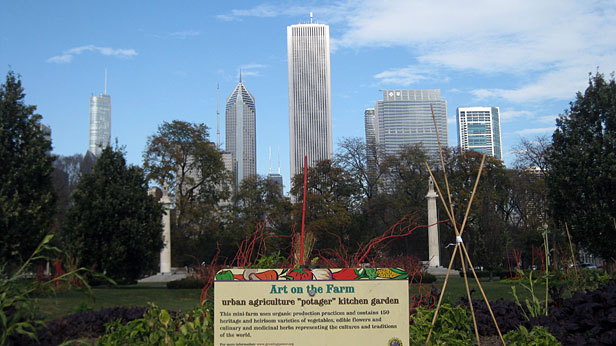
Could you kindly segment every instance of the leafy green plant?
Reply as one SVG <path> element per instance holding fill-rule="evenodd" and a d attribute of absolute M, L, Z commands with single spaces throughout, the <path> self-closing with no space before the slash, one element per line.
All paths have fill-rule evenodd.
<path fill-rule="evenodd" d="M 531 271 L 528 277 L 529 284 L 528 286 L 521 283 L 519 284 L 530 293 L 530 299 L 525 299 L 524 301 L 525 305 L 523 306 L 517 294 L 516 286 L 512 286 L 512 292 L 515 299 L 516 304 L 519 306 L 523 313 L 524 317 L 528 320 L 533 317 L 536 317 L 542 315 L 547 315 L 548 311 L 546 306 L 539 300 L 535 294 L 534 286 L 541 278 L 534 279 Z"/>
<path fill-rule="evenodd" d="M 213 345 L 213 330 L 212 307 L 208 305 L 194 309 L 186 314 L 171 314 L 166 310 L 160 308 L 153 303 L 149 303 L 149 308 L 141 319 L 134 320 L 122 325 L 121 321 L 117 320 L 108 324 L 104 335 L 96 341 L 98 345 L 122 345 L 139 344 L 162 345 Z"/>
<path fill-rule="evenodd" d="M 503 336 L 508 346 L 558 346 L 562 344 L 544 327 L 540 326 L 534 326 L 530 332 L 524 326 L 520 326 L 519 329 L 510 331 Z"/>
<path fill-rule="evenodd" d="M 26 335 L 33 339 L 37 340 L 36 329 L 44 324 L 32 301 L 31 296 L 37 289 L 46 289 L 55 290 L 57 284 L 68 280 L 72 281 L 77 280 L 90 292 L 90 287 L 82 274 L 87 273 L 102 276 L 84 268 L 77 268 L 36 285 L 30 278 L 28 271 L 33 263 L 43 260 L 48 260 L 61 252 L 58 248 L 49 245 L 53 235 L 47 235 L 30 256 L 13 274 L 5 273 L 5 266 L 0 267 L 0 345 L 7 344 L 10 336 L 16 334 Z"/>
<path fill-rule="evenodd" d="M 249 268 L 268 269 L 273 269 L 281 267 L 286 262 L 286 258 L 280 255 L 280 251 L 278 251 L 269 255 L 261 254 L 254 264 L 249 266 Z"/>
<path fill-rule="evenodd" d="M 441 304 L 439 312 L 431 337 L 429 345 L 469 345 L 473 343 L 474 334 L 472 330 L 472 321 L 467 309 L 461 306 L 453 307 L 449 304 Z M 417 313 L 412 316 L 412 323 L 409 330 L 410 338 L 410 345 L 425 345 L 435 312 L 435 308 L 430 309 L 422 307 L 417 307 Z"/>

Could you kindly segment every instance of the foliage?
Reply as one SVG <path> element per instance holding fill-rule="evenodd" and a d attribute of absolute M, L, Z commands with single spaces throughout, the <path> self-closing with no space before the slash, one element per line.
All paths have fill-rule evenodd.
<path fill-rule="evenodd" d="M 612 262 L 616 261 L 616 234 L 615 230 L 616 200 L 613 196 L 616 189 L 616 83 L 613 75 L 607 81 L 601 73 L 589 76 L 589 85 L 583 94 L 578 92 L 574 101 L 570 103 L 570 108 L 556 120 L 556 129 L 552 136 L 553 142 L 548 153 L 548 161 L 550 168 L 547 178 L 548 194 L 555 220 L 562 226 L 568 224 L 573 242 L 580 244 L 590 252 Z"/>
<path fill-rule="evenodd" d="M 528 321 L 532 317 L 536 317 L 542 315 L 547 315 L 548 313 L 547 307 L 544 302 L 540 302 L 535 293 L 534 285 L 542 278 L 533 279 L 533 272 L 530 272 L 528 279 L 529 285 L 519 284 L 530 293 L 530 300 L 528 297 L 524 301 L 525 305 L 523 306 L 517 294 L 516 286 L 511 287 L 514 298 L 516 303 L 521 309 L 523 314 Z M 545 275 L 543 278 L 545 279 Z"/>
<path fill-rule="evenodd" d="M 81 175 L 82 164 L 84 160 L 82 154 L 75 154 L 70 156 L 58 156 L 53 164 L 54 169 L 52 175 L 52 182 L 55 193 L 57 197 L 57 207 L 54 219 L 53 231 L 60 230 L 65 218 L 66 213 L 72 202 L 72 194 L 74 191 Z"/>
<path fill-rule="evenodd" d="M 560 307 L 551 307 L 549 316 L 541 316 L 531 319 L 530 324 L 544 326 L 561 342 L 565 345 L 616 345 L 616 280 L 611 280 L 605 285 L 601 286 L 596 290 L 588 292 L 577 291 L 571 298 L 565 299 Z"/>
<path fill-rule="evenodd" d="M 0 244 L 0 263 L 7 263 L 17 267 L 35 249 L 49 229 L 55 209 L 55 196 L 53 192 L 51 180 L 53 157 L 50 153 L 52 143 L 46 138 L 41 126 L 41 115 L 35 114 L 36 106 L 24 104 L 25 93 L 18 76 L 9 70 L 4 84 L 0 88 Z M 4 268 L 10 271 L 14 268 Z"/>
<path fill-rule="evenodd" d="M 490 307 L 498 324 L 501 333 L 506 333 L 509 331 L 517 329 L 521 325 L 527 322 L 518 305 L 512 301 L 500 298 L 495 300 L 490 300 Z M 497 330 L 487 305 L 483 299 L 473 299 L 472 302 L 478 329 L 480 335 L 497 335 Z M 457 304 L 468 308 L 468 299 L 463 299 Z"/>
<path fill-rule="evenodd" d="M 504 338 L 508 345 L 513 346 L 558 346 L 562 344 L 546 329 L 540 326 L 534 326 L 530 332 L 524 326 L 520 326 L 518 330 L 513 330 L 504 335 Z"/>
<path fill-rule="evenodd" d="M 269 269 L 284 268 L 286 265 L 287 259 L 281 256 L 279 251 L 276 252 L 269 255 L 263 254 L 259 257 L 253 265 L 249 266 L 251 268 L 265 269 Z"/>
<path fill-rule="evenodd" d="M 474 337 L 472 329 L 472 321 L 468 310 L 463 307 L 453 307 L 449 304 L 443 304 L 440 306 L 439 313 L 430 340 L 430 345 L 458 345 L 463 346 L 472 344 Z M 412 323 L 409 330 L 410 340 L 410 345 L 425 345 L 429 331 L 431 327 L 435 309 L 430 309 L 422 307 L 417 307 L 417 313 L 412 316 Z"/>
<path fill-rule="evenodd" d="M 123 153 L 119 150 L 106 147 L 94 166 L 92 172 L 82 177 L 74 193 L 74 203 L 69 210 L 63 233 L 64 238 L 71 251 L 80 261 L 82 265 L 102 271 L 115 280 L 132 282 L 148 272 L 157 270 L 159 254 L 163 246 L 161 220 L 163 211 L 159 203 L 147 193 L 147 186 L 143 172 L 139 167 L 126 165 Z"/>
<path fill-rule="evenodd" d="M 143 317 L 146 310 L 146 307 L 113 307 L 95 311 L 89 310 L 76 313 L 61 317 L 54 320 L 41 327 L 37 330 L 38 340 L 38 345 L 45 346 L 58 345 L 68 340 L 81 339 L 94 339 L 104 334 L 106 329 L 105 325 L 118 319 L 122 324 Z M 32 344 L 32 340 L 28 338 L 20 337 L 13 340 L 14 346 L 28 346 Z"/>
<path fill-rule="evenodd" d="M 131 321 L 123 325 L 119 320 L 108 324 L 106 332 L 96 343 L 100 345 L 135 344 L 170 345 L 213 345 L 213 327 L 212 306 L 197 308 L 186 314 L 171 314 L 166 310 L 162 309 L 151 303 L 143 318 Z"/>
<path fill-rule="evenodd" d="M 47 235 L 37 247 L 28 259 L 12 274 L 5 273 L 4 266 L 0 266 L 0 311 L 0 345 L 5 345 L 13 335 L 21 334 L 31 339 L 37 339 L 36 328 L 44 325 L 31 298 L 36 289 L 54 289 L 54 285 L 68 279 L 76 279 L 89 290 L 90 288 L 81 274 L 88 271 L 84 268 L 78 268 L 44 282 L 40 285 L 35 285 L 33 280 L 28 280 L 27 270 L 31 270 L 31 265 L 41 260 L 51 260 L 48 256 L 60 253 L 60 250 L 49 245 L 53 235 Z"/>
<path fill-rule="evenodd" d="M 152 180 L 161 186 L 167 187 L 178 211 L 180 223 L 197 220 L 202 212 L 214 210 L 218 202 L 229 198 L 229 179 L 222 161 L 221 153 L 209 140 L 208 127 L 204 124 L 196 124 L 177 120 L 173 120 L 171 123 L 165 122 L 158 127 L 157 133 L 149 137 L 143 155 L 144 162 L 143 167 L 147 175 L 147 181 Z M 210 213 L 204 217 L 209 217 Z"/>
<path fill-rule="evenodd" d="M 338 239 L 342 240 L 346 247 L 352 244 L 351 239 L 354 212 L 357 206 L 357 199 L 359 188 L 357 182 L 351 177 L 349 173 L 330 160 L 318 161 L 315 166 L 308 169 L 307 180 L 306 211 L 306 232 L 312 232 L 316 237 L 316 247 L 323 248 L 332 248 L 338 245 Z M 302 220 L 303 185 L 304 177 L 303 172 L 293 177 L 291 195 L 296 196 L 297 203 L 293 211 L 293 220 Z"/>

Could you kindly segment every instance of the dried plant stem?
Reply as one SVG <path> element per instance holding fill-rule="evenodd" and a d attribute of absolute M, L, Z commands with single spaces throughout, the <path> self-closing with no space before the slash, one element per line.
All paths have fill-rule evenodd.
<path fill-rule="evenodd" d="M 574 252 L 571 240 L 570 234 L 567 223 L 565 223 L 565 226 L 568 238 L 571 254 L 572 262 L 575 273 L 576 278 L 576 282 L 578 282 L 579 281 L 578 268 L 577 269 L 576 262 Z"/>

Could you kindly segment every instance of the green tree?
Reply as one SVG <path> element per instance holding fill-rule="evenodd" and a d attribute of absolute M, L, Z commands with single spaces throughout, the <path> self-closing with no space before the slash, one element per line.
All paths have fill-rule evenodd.
<path fill-rule="evenodd" d="M 317 241 L 317 248 L 324 249 L 338 247 L 338 237 L 347 248 L 356 244 L 357 239 L 350 239 L 354 232 L 354 217 L 359 210 L 358 197 L 360 193 L 359 185 L 347 171 L 336 165 L 330 160 L 321 160 L 313 167 L 308 168 L 306 204 L 306 231 L 315 234 Z M 297 230 L 301 229 L 304 173 L 295 175 L 290 193 L 295 196 L 297 202 L 294 207 L 293 219 L 297 221 Z"/>
<path fill-rule="evenodd" d="M 36 106 L 26 105 L 24 101 L 25 96 L 21 81 L 9 70 L 4 83 L 0 88 L 0 261 L 6 263 L 22 261 L 27 258 L 41 241 L 50 228 L 55 208 L 55 200 L 51 180 L 53 157 L 49 154 L 51 150 L 51 143 L 45 136 L 41 129 L 41 115 L 35 114 Z"/>
<path fill-rule="evenodd" d="M 157 270 L 160 251 L 163 247 L 161 218 L 163 211 L 161 206 L 153 197 L 148 195 L 148 186 L 142 169 L 136 166 L 127 166 L 123 152 L 107 146 L 97 160 L 91 172 L 82 177 L 73 194 L 74 203 L 68 210 L 63 234 L 67 245 L 74 256 L 78 258 L 81 265 L 103 272 L 115 280 L 131 282 L 149 272 Z"/>
<path fill-rule="evenodd" d="M 164 122 L 158 128 L 158 132 L 148 138 L 145 152 L 143 153 L 144 167 L 148 180 L 153 180 L 161 186 L 166 185 L 174 201 L 179 223 L 190 222 L 201 222 L 210 218 L 217 210 L 219 202 L 228 199 L 230 195 L 229 178 L 224 166 L 221 153 L 209 139 L 208 127 L 204 124 L 195 124 L 173 119 L 172 123 Z"/>
<path fill-rule="evenodd" d="M 567 223 L 571 232 L 573 241 L 583 246 L 590 252 L 614 263 L 616 262 L 616 197 L 616 132 L 616 85 L 613 74 L 608 81 L 599 72 L 589 78 L 589 85 L 583 94 L 578 92 L 575 101 L 571 102 L 570 108 L 560 115 L 556 122 L 557 127 L 553 135 L 553 142 L 548 153 L 548 159 L 550 170 L 547 176 L 548 195 L 552 206 L 552 210 L 555 220 L 562 226 Z"/>

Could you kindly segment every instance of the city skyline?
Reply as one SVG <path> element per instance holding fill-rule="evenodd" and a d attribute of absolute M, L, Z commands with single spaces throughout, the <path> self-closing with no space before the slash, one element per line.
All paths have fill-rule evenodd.
<path fill-rule="evenodd" d="M 289 107 L 289 141 L 290 163 L 290 181 L 295 175 L 304 172 L 305 160 L 310 167 L 319 161 L 333 158 L 333 145 L 331 99 L 331 79 L 329 26 L 322 24 L 313 23 L 312 13 L 310 13 L 310 23 L 287 26 L 287 32 Z"/>
<path fill-rule="evenodd" d="M 244 81 L 259 104 L 259 120 L 257 124 L 257 173 L 266 176 L 268 147 L 280 147 L 282 173 L 288 189 L 289 167 L 288 78 L 286 26 L 309 22 L 309 13 L 314 11 L 314 21 L 330 26 L 333 151 L 344 138 L 357 137 L 365 139 L 364 110 L 374 106 L 383 89 L 440 89 L 448 104 L 449 144 L 457 143 L 456 107 L 496 105 L 500 107 L 503 160 L 510 168 L 515 160 L 514 149 L 521 139 L 553 134 L 556 118 L 588 84 L 588 74 L 598 70 L 607 75 L 616 69 L 616 42 L 608 38 L 616 35 L 616 4 L 612 2 L 559 1 L 499 3 L 481 0 L 471 5 L 448 0 L 437 3 L 387 0 L 385 4 L 366 1 L 313 1 L 301 4 L 277 1 L 199 2 L 138 4 L 113 1 L 102 3 L 84 3 L 76 1 L 57 3 L 8 2 L 0 14 L 0 65 L 21 75 L 27 104 L 36 105 L 44 123 L 52 128 L 53 153 L 57 155 L 83 154 L 89 143 L 89 97 L 103 92 L 104 69 L 109 71 L 108 93 L 113 96 L 113 125 L 111 137 L 125 148 L 128 163 L 140 165 L 147 138 L 165 121 L 178 120 L 208 124 L 212 141 L 216 142 L 216 87 L 219 83 L 222 95 L 229 95 L 237 83 L 240 67 Z M 106 21 L 85 21 L 95 12 Z M 482 25 L 462 25 L 462 19 Z"/>

